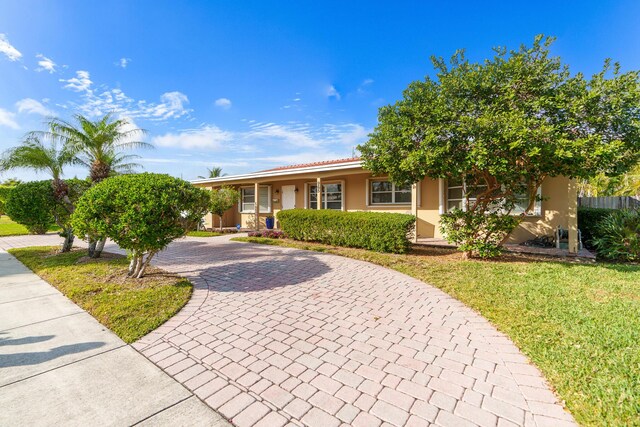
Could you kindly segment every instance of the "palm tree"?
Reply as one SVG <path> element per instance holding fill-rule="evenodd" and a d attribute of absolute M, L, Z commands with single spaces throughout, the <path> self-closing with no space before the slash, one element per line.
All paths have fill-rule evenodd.
<path fill-rule="evenodd" d="M 73 115 L 74 123 L 57 118 L 49 120 L 49 131 L 43 132 L 31 132 L 35 136 L 42 135 L 55 141 L 61 141 L 75 153 L 76 162 L 88 167 L 91 181 L 96 184 L 114 174 L 134 172 L 139 165 L 128 160 L 140 157 L 132 154 L 126 155 L 121 151 L 140 148 L 153 148 L 151 144 L 134 139 L 146 132 L 144 130 L 132 127 L 130 122 L 126 118 L 114 119 L 112 114 L 108 113 L 94 122 L 81 114 Z M 89 256 L 96 258 L 100 256 L 106 240 L 105 238 L 90 236 L 89 249 Z"/>
<path fill-rule="evenodd" d="M 8 150 L 0 161 L 0 172 L 21 168 L 26 168 L 48 173 L 52 178 L 52 185 L 55 197 L 71 215 L 73 211 L 73 204 L 70 200 L 68 194 L 69 188 L 62 178 L 64 167 L 75 162 L 74 152 L 66 144 L 59 148 L 56 140 L 52 140 L 49 146 L 44 145 L 38 137 L 30 135 L 18 146 Z M 56 224 L 62 228 L 65 235 L 65 241 L 62 248 L 62 253 L 70 250 L 73 244 L 74 237 L 70 226 L 59 219 L 56 214 Z"/>
<path fill-rule="evenodd" d="M 215 166 L 211 168 L 212 169 L 207 168 L 207 177 L 202 176 L 198 176 L 198 178 L 202 179 L 213 178 L 221 177 L 227 175 L 222 173 L 222 168 L 220 167 L 215 167 Z"/>
<path fill-rule="evenodd" d="M 132 163 L 127 163 L 127 160 L 140 157 L 135 155 L 123 155 L 121 151 L 140 148 L 153 148 L 151 144 L 134 139 L 146 132 L 142 129 L 130 128 L 131 124 L 126 118 L 116 119 L 109 113 L 98 120 L 92 121 L 81 115 L 74 115 L 75 124 L 56 118 L 52 119 L 49 123 L 49 132 L 32 132 L 36 135 L 44 135 L 52 139 L 59 140 L 70 146 L 75 151 L 78 162 L 88 167 L 90 171 L 90 178 L 92 182 L 97 183 L 116 173 L 126 173 L 133 172 L 139 165 Z"/>

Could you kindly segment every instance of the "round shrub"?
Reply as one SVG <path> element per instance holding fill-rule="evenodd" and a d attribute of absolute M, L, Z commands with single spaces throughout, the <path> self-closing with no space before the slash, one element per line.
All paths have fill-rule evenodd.
<path fill-rule="evenodd" d="M 54 219 L 53 212 L 55 208 L 55 202 L 53 189 L 49 180 L 23 183 L 19 184 L 11 189 L 5 203 L 5 213 L 14 221 L 26 227 L 31 234 L 44 234 L 54 223 Z"/>
<path fill-rule="evenodd" d="M 161 174 L 144 173 L 133 175 L 124 175 L 108 178 L 86 191 L 79 200 L 72 218 L 72 225 L 77 234 L 95 238 L 108 237 L 132 254 L 129 275 L 136 277 L 142 277 L 147 266 L 155 254 L 166 247 L 171 241 L 182 236 L 208 212 L 210 200 L 208 192 L 195 187 L 183 180 Z"/>
<path fill-rule="evenodd" d="M 596 229 L 597 235 L 592 239 L 598 256 L 609 260 L 618 261 L 640 261 L 640 210 L 618 210 L 612 212 L 601 220 Z"/>

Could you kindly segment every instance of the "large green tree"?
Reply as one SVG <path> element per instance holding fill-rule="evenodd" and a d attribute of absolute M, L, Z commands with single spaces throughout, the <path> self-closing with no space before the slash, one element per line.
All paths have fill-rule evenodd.
<path fill-rule="evenodd" d="M 625 172 L 640 160 L 640 89 L 637 71 L 622 73 L 618 65 L 606 60 L 602 71 L 588 78 L 580 73 L 572 75 L 560 58 L 551 56 L 549 49 L 554 39 L 537 36 L 531 47 L 523 46 L 516 50 L 496 48 L 494 57 L 478 64 L 468 61 L 462 51 L 457 51 L 448 63 L 441 58 L 432 58 L 437 76 L 409 84 L 400 101 L 379 109 L 379 123 L 367 142 L 359 147 L 366 167 L 375 173 L 388 175 L 392 181 L 402 184 L 417 182 L 426 177 L 463 180 L 465 184 L 465 211 L 455 210 L 444 215 L 442 223 L 444 233 L 468 255 L 490 256 L 499 253 L 499 245 L 522 218 L 510 216 L 516 204 L 524 198 L 529 213 L 535 205 L 539 187 L 546 178 L 557 176 L 586 179 L 601 173 L 614 176 Z"/>

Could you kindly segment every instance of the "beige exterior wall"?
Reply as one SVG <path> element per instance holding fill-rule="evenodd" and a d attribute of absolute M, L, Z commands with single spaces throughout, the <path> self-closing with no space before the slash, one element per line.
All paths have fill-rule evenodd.
<path fill-rule="evenodd" d="M 343 182 L 343 205 L 345 211 L 366 211 L 411 213 L 411 205 L 367 205 L 367 180 L 372 178 L 371 174 L 360 169 L 346 172 L 310 174 L 291 177 L 275 177 L 269 180 L 264 179 L 260 181 L 260 185 L 269 185 L 271 189 L 271 212 L 260 212 L 260 229 L 265 228 L 265 216 L 275 215 L 282 209 L 282 186 L 293 185 L 297 188 L 296 199 L 296 208 L 305 208 L 307 185 L 315 185 L 317 177 L 321 177 L 323 183 Z M 558 225 L 567 228 L 577 223 L 575 208 L 577 201 L 571 195 L 572 181 L 564 177 L 546 179 L 542 186 L 542 208 L 540 216 L 527 217 L 508 239 L 508 243 L 518 243 L 536 236 L 552 235 Z M 442 238 L 439 228 L 440 204 L 446 205 L 445 195 L 440 195 L 438 180 L 425 179 L 418 185 L 417 232 L 419 238 Z M 233 227 L 238 223 L 244 228 L 255 229 L 255 213 L 240 213 L 236 205 L 224 215 L 223 222 L 224 227 Z M 207 227 L 219 226 L 219 219 L 208 214 L 205 222 Z M 238 188 L 242 186 L 252 187 L 254 182 L 234 182 L 224 183 Z M 210 184 L 201 184 L 197 186 L 211 188 Z"/>

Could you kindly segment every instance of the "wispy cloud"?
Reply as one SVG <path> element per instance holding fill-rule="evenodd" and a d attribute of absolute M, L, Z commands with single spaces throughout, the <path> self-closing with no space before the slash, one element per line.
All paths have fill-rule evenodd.
<path fill-rule="evenodd" d="M 126 68 L 131 61 L 131 60 L 132 59 L 123 57 L 119 61 L 115 63 L 115 65 L 124 69 L 125 68 Z"/>
<path fill-rule="evenodd" d="M 248 129 L 237 131 L 225 130 L 215 125 L 208 125 L 195 129 L 189 129 L 178 132 L 172 132 L 153 138 L 152 142 L 159 146 L 172 147 L 185 149 L 208 148 L 215 150 L 235 150 L 239 152 L 260 151 L 259 147 L 267 147 L 271 149 L 290 150 L 309 148 L 333 149 L 339 151 L 348 149 L 361 142 L 366 138 L 368 131 L 361 125 L 352 123 L 342 124 L 326 124 L 318 127 L 305 123 L 251 123 Z"/>
<path fill-rule="evenodd" d="M 76 92 L 86 92 L 90 91 L 91 86 L 93 83 L 90 79 L 90 73 L 87 71 L 80 70 L 76 72 L 76 77 L 68 79 L 59 79 L 60 82 L 66 83 L 64 86 L 65 89 L 69 89 Z"/>
<path fill-rule="evenodd" d="M 231 100 L 227 98 L 220 98 L 214 101 L 216 102 L 214 103 L 216 106 L 221 108 L 227 110 L 231 108 L 232 104 Z"/>
<path fill-rule="evenodd" d="M 219 150 L 229 145 L 226 145 L 234 140 L 234 133 L 225 131 L 214 125 L 209 125 L 196 129 L 189 129 L 179 132 L 172 132 L 152 138 L 152 143 L 158 146 L 188 149 L 199 148 L 197 149 L 207 148 L 215 150 Z"/>
<path fill-rule="evenodd" d="M 186 95 L 178 91 L 165 92 L 160 97 L 160 102 L 155 103 L 144 100 L 136 100 L 128 96 L 120 89 L 103 89 L 99 94 L 94 87 L 88 71 L 76 71 L 76 77 L 68 79 L 60 79 L 61 83 L 65 83 L 64 88 L 77 92 L 82 92 L 83 103 L 73 103 L 73 107 L 88 116 L 95 117 L 111 112 L 133 119 L 139 118 L 157 121 L 180 118 L 189 114 L 192 110 L 188 108 L 189 100 Z"/>
<path fill-rule="evenodd" d="M 57 66 L 55 62 L 49 58 L 48 58 L 41 54 L 37 54 L 35 57 L 39 59 L 38 63 L 39 67 L 35 70 L 39 72 L 44 71 L 48 71 L 50 74 L 55 72 L 56 70 L 56 66 Z"/>
<path fill-rule="evenodd" d="M 326 96 L 330 99 L 334 99 L 339 101 L 341 99 L 341 95 L 334 85 L 329 85 L 326 90 Z"/>
<path fill-rule="evenodd" d="M 0 108 L 0 126 L 3 126 L 8 127 L 12 129 L 20 129 L 20 127 L 16 121 L 15 120 L 15 114 L 4 109 Z"/>
<path fill-rule="evenodd" d="M 22 58 L 22 53 L 16 49 L 13 45 L 11 45 L 7 38 L 6 34 L 0 33 L 0 53 L 4 54 L 10 61 L 16 61 Z"/>
<path fill-rule="evenodd" d="M 46 107 L 40 102 L 34 99 L 30 98 L 25 98 L 15 103 L 16 107 L 19 113 L 38 114 L 44 116 L 53 116 L 54 112 Z"/>

